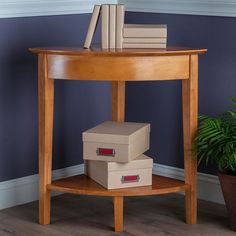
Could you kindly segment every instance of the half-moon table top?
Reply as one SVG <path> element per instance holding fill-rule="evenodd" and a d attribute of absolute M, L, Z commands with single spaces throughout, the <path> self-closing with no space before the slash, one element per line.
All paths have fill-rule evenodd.
<path fill-rule="evenodd" d="M 48 78 L 53 79 L 80 80 L 114 81 L 136 81 L 159 80 L 182 80 L 190 78 L 190 59 L 193 55 L 195 57 L 206 52 L 206 49 L 198 49 L 178 47 L 168 47 L 164 49 L 101 49 L 100 47 L 96 47 L 89 49 L 84 49 L 80 47 L 48 47 L 44 48 L 31 48 L 30 51 L 41 56 L 39 61 L 46 60 L 46 70 L 48 70 Z"/>
<path fill-rule="evenodd" d="M 169 47 L 162 49 L 157 49 L 159 48 L 153 49 L 141 49 L 143 48 L 137 49 L 102 49 L 99 47 L 93 47 L 89 49 L 85 49 L 81 47 L 47 47 L 31 48 L 29 49 L 32 53 L 41 54 L 67 55 L 71 55 L 92 56 L 144 56 L 173 55 L 182 55 L 201 54 L 206 53 L 207 49 L 197 48 L 177 47 L 169 46 Z"/>

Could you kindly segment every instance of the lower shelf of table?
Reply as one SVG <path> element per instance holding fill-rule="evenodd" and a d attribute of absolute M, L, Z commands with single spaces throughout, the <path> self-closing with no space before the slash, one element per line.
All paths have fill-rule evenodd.
<path fill-rule="evenodd" d="M 134 196 L 155 195 L 176 192 L 180 192 L 184 191 L 190 187 L 182 181 L 166 177 L 155 175 L 153 175 L 152 186 L 135 187 L 129 188 L 125 188 L 112 190 L 108 190 L 97 183 L 85 175 L 78 175 L 71 177 L 62 179 L 54 181 L 51 184 L 47 185 L 47 189 L 52 191 L 56 191 L 75 194 L 82 195 L 110 196 Z"/>

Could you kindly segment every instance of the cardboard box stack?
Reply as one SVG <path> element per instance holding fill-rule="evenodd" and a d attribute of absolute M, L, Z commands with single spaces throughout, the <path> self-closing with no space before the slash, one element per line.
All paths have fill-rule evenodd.
<path fill-rule="evenodd" d="M 86 162 L 86 174 L 95 181 L 108 189 L 112 189 L 141 186 L 152 185 L 152 177 L 153 159 L 142 154 L 149 149 L 150 124 L 143 123 L 123 122 L 115 122 L 107 121 L 93 128 L 83 132 L 83 157 Z"/>
<path fill-rule="evenodd" d="M 103 49 L 124 48 L 166 48 L 167 42 L 167 25 L 151 24 L 124 24 L 125 13 L 125 9 L 124 5 L 120 4 L 106 4 L 102 5 L 95 5 L 86 37 L 84 45 L 84 48 L 90 48 L 99 18 L 101 13 L 101 46 Z"/>

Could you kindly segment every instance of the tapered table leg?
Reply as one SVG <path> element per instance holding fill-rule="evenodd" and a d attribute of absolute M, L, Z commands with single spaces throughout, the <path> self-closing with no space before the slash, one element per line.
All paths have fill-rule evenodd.
<path fill-rule="evenodd" d="M 116 196 L 118 197 L 114 197 L 114 224 L 115 232 L 122 232 L 123 230 L 123 197 L 121 196 Z"/>
<path fill-rule="evenodd" d="M 125 81 L 113 81 L 112 84 L 112 120 L 114 121 L 123 122 L 125 119 Z M 123 197 L 121 196 L 117 196 L 119 197 L 114 197 L 114 224 L 115 232 L 122 232 L 123 230 Z"/>
<path fill-rule="evenodd" d="M 113 81 L 111 82 L 112 84 L 112 120 L 115 121 L 121 122 L 125 120 L 125 81 Z"/>
<path fill-rule="evenodd" d="M 196 134 L 198 121 L 197 122 L 198 110 L 198 55 L 190 55 L 190 76 L 189 80 L 182 80 L 182 87 L 183 109 L 183 117 L 184 151 L 184 155 L 185 177 L 185 182 L 190 185 L 190 188 L 186 191 L 185 195 L 186 209 L 186 222 L 189 224 L 196 224 L 197 220 L 197 159 L 193 155 L 192 151 L 194 138 Z"/>
<path fill-rule="evenodd" d="M 54 94 L 54 80 L 48 79 L 47 74 L 47 60 L 46 55 L 39 55 L 38 77 L 38 109 L 39 115 L 38 119 L 39 123 L 39 224 L 50 224 L 50 212 L 51 202 L 50 191 L 46 189 L 46 185 L 51 183 L 52 165 L 52 144 L 53 122 Z"/>

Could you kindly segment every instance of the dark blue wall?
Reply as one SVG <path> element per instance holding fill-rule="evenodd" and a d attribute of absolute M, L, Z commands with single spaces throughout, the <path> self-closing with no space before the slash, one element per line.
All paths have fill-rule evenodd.
<path fill-rule="evenodd" d="M 229 97 L 236 96 L 236 48 L 235 44 L 236 34 L 236 18 L 224 17 L 196 16 L 167 14 L 137 13 L 133 13 L 130 12 L 126 14 L 126 23 L 155 23 L 168 25 L 168 45 L 207 48 L 208 53 L 199 57 L 199 114 L 216 115 L 232 107 L 229 101 Z M 182 125 L 181 102 L 181 83 L 178 81 L 170 82 L 149 82 L 129 83 L 127 87 L 127 103 L 126 112 L 128 120 L 133 120 L 151 122 L 151 148 L 148 154 L 154 158 L 156 162 L 167 165 L 179 167 L 183 167 L 182 151 Z M 215 168 L 210 167 L 206 168 L 201 167 L 200 170 L 209 173 L 216 173 Z"/>
<path fill-rule="evenodd" d="M 49 46 L 53 45 L 76 46 L 83 44 L 91 14 L 80 15 L 0 19 L 0 140 L 0 181 L 21 177 L 37 173 L 38 168 L 37 161 L 37 61 L 36 56 L 28 52 L 29 47 Z M 236 18 L 193 16 L 141 13 L 127 13 L 125 22 L 134 23 L 168 23 L 168 45 L 174 45 L 209 48 L 208 54 L 200 57 L 199 69 L 199 107 L 200 113 L 215 115 L 231 107 L 228 98 L 235 95 L 236 81 L 236 49 L 235 45 L 236 31 Z M 100 82 L 56 81 L 55 86 L 55 118 L 53 162 L 54 169 L 82 163 L 82 147 L 81 132 L 86 129 L 110 118 L 110 83 Z M 181 89 L 180 81 L 170 82 L 148 82 L 128 83 L 127 90 L 126 113 L 126 120 L 131 121 L 150 122 L 152 126 L 151 139 L 151 148 L 148 153 L 159 163 L 182 168 L 182 144 Z M 95 42 L 100 42 L 100 36 L 98 32 L 95 37 Z M 210 173 L 215 173 L 214 169 L 201 170 Z"/>
<path fill-rule="evenodd" d="M 39 17 L 7 19 L 0 19 L 0 127 L 0 181 L 31 175 L 37 173 L 38 169 L 37 160 L 38 155 L 37 142 L 38 144 L 37 131 L 37 57 L 28 51 L 28 47 L 35 47 L 55 45 L 64 45 L 77 46 L 83 44 L 91 14 L 82 15 Z M 82 149 L 81 132 L 86 129 L 110 118 L 110 84 L 102 82 L 56 81 L 55 86 L 55 114 L 54 147 L 53 154 L 54 158 L 53 165 L 54 169 L 74 165 L 82 162 Z M 95 37 L 95 42 L 101 41 L 99 33 Z"/>

